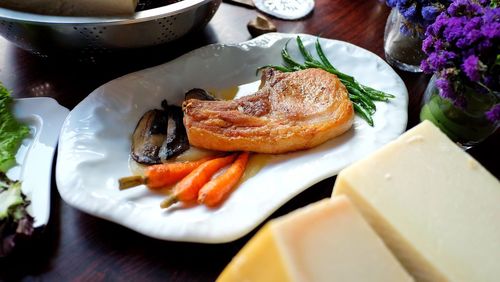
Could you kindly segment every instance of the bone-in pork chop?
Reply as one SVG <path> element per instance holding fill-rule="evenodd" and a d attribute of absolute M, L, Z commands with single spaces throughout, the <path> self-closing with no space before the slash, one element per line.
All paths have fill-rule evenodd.
<path fill-rule="evenodd" d="M 299 71 L 285 73 L 269 68 L 263 71 L 261 88 L 254 94 L 230 101 L 206 101 L 194 99 L 186 100 L 183 105 L 184 115 L 184 122 L 190 143 L 195 146 L 208 149 L 224 151 L 250 151 L 264 153 L 281 153 L 311 148 L 345 132 L 352 126 L 354 114 L 353 108 L 346 89 L 336 76 L 320 69 L 307 69 Z"/>

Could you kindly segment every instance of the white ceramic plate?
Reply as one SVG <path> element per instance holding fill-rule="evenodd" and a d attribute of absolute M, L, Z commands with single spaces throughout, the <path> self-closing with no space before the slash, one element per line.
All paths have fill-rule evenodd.
<path fill-rule="evenodd" d="M 304 17 L 310 13 L 314 8 L 315 4 L 315 0 L 254 0 L 255 7 L 261 11 L 278 18 L 288 20 L 295 20 Z"/>
<path fill-rule="evenodd" d="M 22 191 L 32 203 L 28 207 L 28 211 L 34 218 L 34 227 L 40 227 L 47 224 L 50 213 L 50 199 L 52 162 L 59 135 L 60 129 L 65 119 L 70 111 L 57 103 L 54 99 L 46 97 L 38 97 L 36 98 L 30 98 L 16 99 L 13 104 L 13 113 L 16 118 L 30 127 L 30 136 L 24 139 L 16 155 L 16 160 L 18 164 L 7 172 L 7 175 L 10 179 L 22 181 Z"/>
<path fill-rule="evenodd" d="M 333 40 L 319 39 L 328 57 L 340 70 L 353 75 L 361 82 L 372 87 L 394 94 L 396 98 L 389 103 L 377 103 L 378 109 L 374 117 L 375 126 L 371 127 L 357 116 L 352 129 L 341 136 L 311 150 L 275 156 L 255 175 L 240 185 L 220 208 L 211 210 L 202 206 L 186 208 L 176 206 L 161 211 L 159 204 L 165 195 L 154 194 L 144 187 L 118 191 L 118 178 L 131 174 L 129 163 L 130 137 L 139 119 L 146 110 L 159 107 L 162 99 L 167 99 L 172 104 L 180 104 L 186 91 L 192 88 L 221 89 L 244 84 L 258 80 L 255 69 L 266 64 L 281 64 L 280 52 L 286 41 L 296 35 L 275 33 L 265 35 L 250 41 L 233 45 L 215 44 L 198 49 L 168 63 L 121 77 L 96 89 L 71 112 L 61 131 L 56 172 L 57 185 L 62 198 L 69 204 L 88 213 L 123 225 L 151 237 L 166 240 L 217 243 L 232 241 L 248 233 L 284 203 L 302 191 L 323 179 L 337 174 L 342 168 L 363 157 L 400 135 L 406 129 L 408 95 L 404 83 L 392 69 L 380 58 L 368 51 L 349 43 Z M 307 48 L 313 51 L 316 37 L 301 35 Z M 294 44 L 290 44 L 291 56 L 299 56 Z"/>

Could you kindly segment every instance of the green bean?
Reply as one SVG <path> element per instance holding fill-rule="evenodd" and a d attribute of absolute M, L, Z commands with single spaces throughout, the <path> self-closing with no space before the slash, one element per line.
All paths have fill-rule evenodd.
<path fill-rule="evenodd" d="M 370 113 L 367 113 L 364 108 L 363 108 L 356 103 L 353 103 L 353 105 L 355 112 L 359 114 L 370 126 L 373 126 L 374 124 L 373 120 Z"/>
<path fill-rule="evenodd" d="M 291 72 L 295 70 L 293 70 L 283 66 L 273 65 L 264 65 L 266 66 L 259 67 L 256 71 L 256 75 L 263 69 L 268 68 L 272 68 L 278 70 L 282 72 Z"/>
<path fill-rule="evenodd" d="M 365 109 L 369 110 L 370 113 L 374 113 L 376 110 L 376 106 L 373 102 L 372 100 L 371 100 L 367 97 L 360 91 L 357 89 L 350 86 L 347 86 L 346 88 L 350 94 L 351 93 L 352 93 L 358 96 L 364 105 L 366 105 Z"/>
<path fill-rule="evenodd" d="M 293 59 L 288 50 L 288 44 L 291 39 L 286 42 L 284 47 L 281 52 L 284 66 L 274 66 L 270 65 L 264 67 L 271 67 L 283 72 L 288 72 L 302 70 L 308 68 L 319 68 L 336 75 L 339 79 L 341 83 L 345 85 L 349 95 L 349 99 L 352 101 L 355 112 L 367 122 L 371 126 L 373 126 L 373 121 L 372 116 L 376 110 L 376 106 L 374 101 L 387 101 L 390 99 L 395 98 L 395 96 L 372 88 L 361 84 L 353 77 L 341 72 L 332 65 L 326 56 L 319 42 L 319 39 L 316 39 L 315 47 L 319 60 L 315 59 L 309 51 L 305 47 L 301 38 L 297 36 L 296 41 L 299 50 L 305 62 L 302 64 Z"/>
<path fill-rule="evenodd" d="M 365 90 L 367 93 L 374 97 L 376 97 L 386 99 L 395 98 L 395 96 L 391 94 L 380 91 L 367 86 L 361 85 Z"/>
<path fill-rule="evenodd" d="M 316 50 L 317 53 L 320 59 L 323 64 L 324 65 L 329 68 L 336 70 L 336 69 L 329 61 L 323 51 L 319 42 L 319 39 L 317 39 L 315 44 Z"/>
<path fill-rule="evenodd" d="M 306 68 L 299 63 L 293 60 L 293 59 L 288 52 L 287 47 L 289 42 L 288 40 L 281 52 L 282 57 L 286 64 L 291 67 L 300 67 L 298 68 L 303 69 Z"/>
<path fill-rule="evenodd" d="M 300 37 L 298 35 L 296 39 L 296 40 L 299 50 L 306 61 L 307 63 L 307 61 L 319 64 L 321 64 L 319 61 L 315 60 L 305 47 Z"/>
<path fill-rule="evenodd" d="M 352 83 L 353 82 L 353 78 L 335 69 L 327 68 L 318 63 L 307 61 L 306 60 L 305 65 L 306 67 L 315 68 L 319 68 L 336 75 L 344 84 L 344 80 L 346 82 Z"/>

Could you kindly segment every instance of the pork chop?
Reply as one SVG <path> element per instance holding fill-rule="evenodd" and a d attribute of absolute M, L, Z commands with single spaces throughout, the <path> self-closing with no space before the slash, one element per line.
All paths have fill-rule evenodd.
<path fill-rule="evenodd" d="M 308 69 L 285 73 L 269 68 L 263 71 L 261 82 L 261 88 L 254 94 L 230 101 L 206 101 L 194 99 L 187 100 L 183 103 L 184 117 L 184 122 L 190 144 L 203 148 L 222 151 L 248 151 L 264 153 L 282 153 L 311 148 L 345 132 L 352 126 L 354 114 L 353 107 L 345 87 L 336 76 L 321 69 Z"/>

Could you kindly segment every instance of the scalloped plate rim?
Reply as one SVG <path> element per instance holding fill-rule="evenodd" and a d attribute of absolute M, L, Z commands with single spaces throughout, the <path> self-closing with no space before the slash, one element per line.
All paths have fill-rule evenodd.
<path fill-rule="evenodd" d="M 40 228 L 44 226 L 48 223 L 50 216 L 50 205 L 51 182 L 53 158 L 55 154 L 60 129 L 69 111 L 68 109 L 61 105 L 54 99 L 50 97 L 33 97 L 29 98 L 15 98 L 13 105 L 13 113 L 16 118 L 25 122 L 30 127 L 31 135 L 24 139 L 20 149 L 16 155 L 17 165 L 10 169 L 6 174 L 11 178 L 21 180 L 22 191 L 26 194 L 31 202 L 27 209 L 34 218 L 34 228 Z"/>
<path fill-rule="evenodd" d="M 152 87 L 151 99 L 156 102 L 142 101 L 141 103 L 155 105 L 159 98 L 155 88 L 162 88 L 154 83 L 158 81 L 155 77 L 160 75 L 171 82 L 172 89 L 183 83 L 181 76 L 178 81 L 170 81 L 172 74 L 169 70 L 175 66 L 182 68 L 180 72 L 190 70 L 193 62 L 206 61 L 221 63 L 219 56 L 241 52 L 248 52 L 243 60 L 249 64 L 254 63 L 252 54 L 262 52 L 275 52 L 278 47 L 277 43 L 296 36 L 296 34 L 271 33 L 240 44 L 213 44 L 192 51 L 174 60 L 161 65 L 129 74 L 109 82 L 96 89 L 71 111 L 61 130 L 58 160 L 56 167 L 56 179 L 59 192 L 64 201 L 82 211 L 117 223 L 150 237 L 165 240 L 210 243 L 223 243 L 235 240 L 248 233 L 286 202 L 312 185 L 328 177 L 333 176 L 343 167 L 362 157 L 357 155 L 344 164 L 322 172 L 306 179 L 295 179 L 300 187 L 293 187 L 292 191 L 272 190 L 280 199 L 272 199 L 271 203 L 258 198 L 255 202 L 239 201 L 243 208 L 258 208 L 258 214 L 245 214 L 243 219 L 228 223 L 214 217 L 228 212 L 224 205 L 220 209 L 212 210 L 196 207 L 189 210 L 160 211 L 147 204 L 153 201 L 159 201 L 157 195 L 149 195 L 146 188 L 138 188 L 129 194 L 114 194 L 112 198 L 104 195 L 110 191 L 100 190 L 82 182 L 88 181 L 79 169 L 89 169 L 89 163 L 102 164 L 107 162 L 99 159 L 102 152 L 88 151 L 86 156 L 83 149 L 77 152 L 71 147 L 76 141 L 80 146 L 92 142 L 74 132 L 80 130 L 77 119 L 85 114 L 90 120 L 94 114 L 106 116 L 106 112 L 115 110 L 111 101 L 127 107 L 127 102 L 138 102 L 134 99 L 138 94 L 126 94 L 117 95 L 115 91 L 125 91 L 142 83 L 141 87 Z M 398 114 L 398 120 L 388 121 L 394 128 L 380 140 L 371 140 L 372 136 L 368 133 L 366 137 L 375 144 L 366 144 L 366 155 L 400 135 L 406 129 L 408 97 L 406 88 L 400 77 L 380 58 L 371 52 L 350 43 L 329 39 L 319 38 L 322 44 L 348 49 L 352 55 L 366 56 L 371 65 L 367 67 L 383 71 L 380 75 L 387 76 L 391 79 L 392 87 L 398 91 L 398 97 L 393 103 L 398 106 L 380 104 L 381 112 L 388 107 L 394 107 Z M 306 163 L 301 169 L 315 173 L 313 165 L 326 161 L 320 153 L 341 150 L 349 142 L 342 140 L 356 137 L 358 133 L 364 134 L 363 121 L 356 117 L 356 128 L 325 145 L 306 151 L 278 156 L 278 160 L 265 167 L 257 176 L 246 181 L 228 200 L 226 205 L 233 204 L 248 186 L 255 185 L 258 178 L 269 177 L 270 172 L 283 170 L 283 157 L 286 165 L 300 159 L 315 158 L 310 163 Z M 92 159 L 78 163 L 79 167 L 72 167 L 68 159 L 75 158 L 92 155 Z M 107 190 L 111 189 L 113 177 L 101 177 Z M 305 45 L 310 47 L 315 37 L 300 33 L 304 38 Z M 143 218 L 146 214 L 156 217 L 152 223 L 145 219 L 138 225 L 138 218 Z M 246 70 L 235 69 L 231 74 L 222 73 L 222 77 L 227 75 L 235 77 Z M 178 221 L 177 214 L 183 214 L 179 218 L 193 219 L 189 224 Z M 388 120 L 377 117 L 376 122 L 387 124 Z M 196 65 L 195 72 L 200 71 L 206 65 Z M 338 147 L 329 148 L 331 143 L 339 143 Z M 295 177 L 292 172 L 286 172 L 287 177 Z M 121 117 L 130 123 L 131 117 Z M 151 201 L 143 205 L 141 201 L 146 199 Z M 374 130 L 381 130 L 376 123 Z M 151 208 L 159 214 L 150 213 Z M 207 78 L 199 77 L 198 81 L 202 81 Z M 116 109 L 126 113 L 127 109 Z M 205 222 L 215 220 L 217 224 Z M 167 226 L 173 223 L 178 224 L 173 227 Z M 234 63 L 229 60 L 224 60 L 228 64 Z M 371 80 L 370 76 L 361 78 Z M 96 131 L 87 133 L 105 133 Z M 349 60 L 357 60 L 355 56 Z M 266 57 L 272 55 L 263 53 Z"/>

